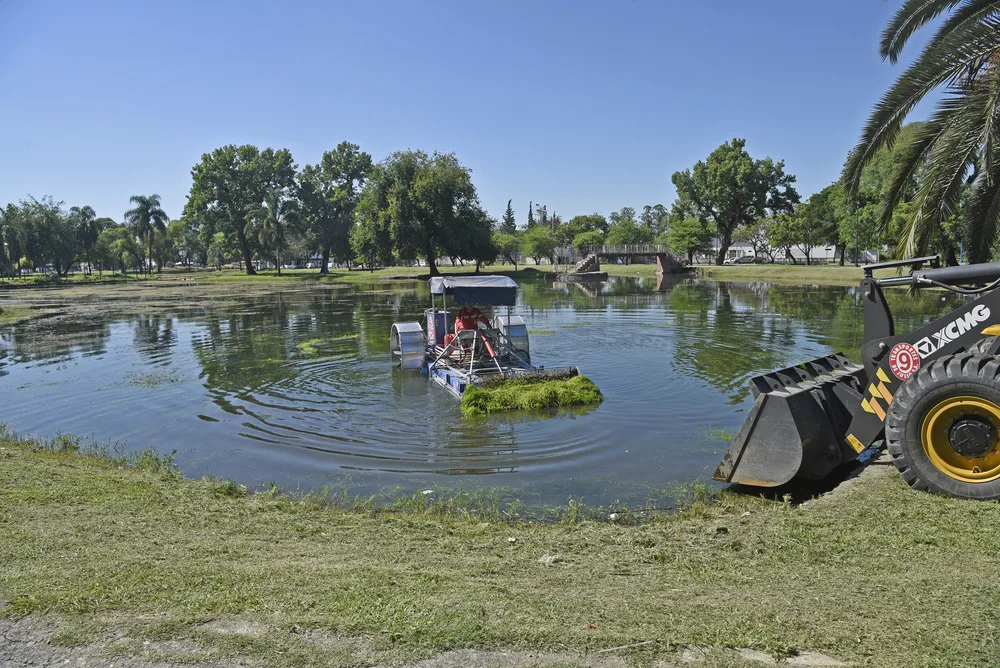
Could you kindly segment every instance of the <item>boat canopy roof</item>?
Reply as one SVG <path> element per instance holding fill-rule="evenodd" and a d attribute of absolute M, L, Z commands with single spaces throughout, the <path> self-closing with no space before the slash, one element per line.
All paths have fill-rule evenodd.
<path fill-rule="evenodd" d="M 507 276 L 489 275 L 483 276 L 442 276 L 432 277 L 429 282 L 432 295 L 446 295 L 452 298 L 454 303 L 460 305 L 488 305 L 492 306 L 505 305 L 510 306 L 515 304 L 517 283 Z"/>

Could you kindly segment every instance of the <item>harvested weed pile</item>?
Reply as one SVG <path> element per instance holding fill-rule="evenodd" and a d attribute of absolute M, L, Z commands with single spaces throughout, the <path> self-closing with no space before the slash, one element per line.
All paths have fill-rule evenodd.
<path fill-rule="evenodd" d="M 558 407 L 590 405 L 600 403 L 603 397 L 596 385 L 586 376 L 578 375 L 565 379 L 520 379 L 483 387 L 468 387 L 463 394 L 461 404 L 463 414 L 468 417 L 483 416 L 499 412 L 521 410 L 531 411 Z"/>

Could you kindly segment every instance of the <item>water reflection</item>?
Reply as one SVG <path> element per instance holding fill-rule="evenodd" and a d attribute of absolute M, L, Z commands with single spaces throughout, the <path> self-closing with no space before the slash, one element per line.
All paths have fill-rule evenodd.
<path fill-rule="evenodd" d="M 0 329 L 0 395 L 6 399 L 0 420 L 21 431 L 50 435 L 59 430 L 171 452 L 188 475 L 211 473 L 253 484 L 272 481 L 305 489 L 324 484 L 348 486 L 355 492 L 420 489 L 444 480 L 499 481 L 541 501 L 564 502 L 570 495 L 594 502 L 643 501 L 668 483 L 709 476 L 727 443 L 717 435 L 736 431 L 749 406 L 748 377 L 836 350 L 857 358 L 861 340 L 861 303 L 856 288 L 797 286 L 623 277 L 600 283 L 551 283 L 541 277 L 522 282 L 518 308 L 532 333 L 532 357 L 549 365 L 578 364 L 602 388 L 607 400 L 598 408 L 543 416 L 513 415 L 474 421 L 462 419 L 455 399 L 418 374 L 390 371 L 387 333 L 394 320 L 419 320 L 430 299 L 422 282 L 329 287 L 233 298 L 207 306 L 175 306 L 128 314 L 72 315 Z M 933 294 L 906 295 L 889 294 L 900 330 L 918 327 L 954 306 Z"/>

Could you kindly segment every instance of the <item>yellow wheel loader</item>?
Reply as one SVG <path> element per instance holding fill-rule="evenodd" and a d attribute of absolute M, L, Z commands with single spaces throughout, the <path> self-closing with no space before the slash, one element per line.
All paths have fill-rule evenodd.
<path fill-rule="evenodd" d="M 861 366 L 838 353 L 750 379 L 755 404 L 713 477 L 719 481 L 749 486 L 776 487 L 794 480 L 820 480 L 849 462 L 866 462 L 884 446 L 905 480 L 916 489 L 972 499 L 1000 499 L 1000 290 L 1000 262 L 938 268 L 935 256 L 867 265 L 860 288 L 864 306 L 864 330 Z M 925 327 L 899 335 L 882 288 L 893 287 L 938 288 L 976 297 Z M 911 267 L 909 275 L 873 278 L 873 270 Z"/>

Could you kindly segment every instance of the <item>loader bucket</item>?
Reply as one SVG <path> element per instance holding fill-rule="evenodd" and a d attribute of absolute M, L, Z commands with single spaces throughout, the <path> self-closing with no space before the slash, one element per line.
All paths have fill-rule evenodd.
<path fill-rule="evenodd" d="M 851 362 L 841 354 L 833 354 L 796 366 L 755 377 L 749 382 L 755 399 L 751 411 L 712 478 L 719 481 L 753 486 L 776 487 L 794 479 L 817 480 L 826 476 L 847 459 L 853 451 L 843 443 L 854 409 L 860 405 L 862 388 L 867 384 L 864 368 Z"/>

